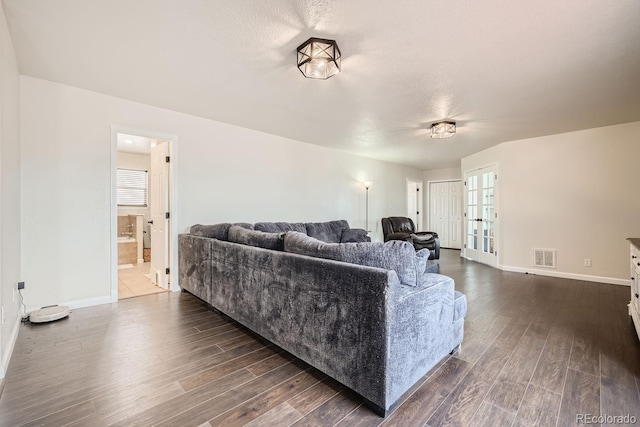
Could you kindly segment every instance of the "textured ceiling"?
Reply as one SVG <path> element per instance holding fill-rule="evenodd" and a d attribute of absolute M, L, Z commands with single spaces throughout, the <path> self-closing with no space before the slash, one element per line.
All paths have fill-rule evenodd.
<path fill-rule="evenodd" d="M 23 74 L 308 142 L 424 169 L 457 166 L 461 157 L 506 141 L 640 120 L 640 3 L 636 0 L 552 0 L 528 1 L 486 0 L 482 2 L 406 0 L 385 1 L 291 0 L 135 0 L 2 0 L 20 66 Z M 295 65 L 295 48 L 311 36 L 336 39 L 343 54 L 343 72 L 325 81 L 304 79 Z M 453 139 L 437 140 L 428 138 L 430 123 L 443 119 L 456 120 L 459 132 Z"/>

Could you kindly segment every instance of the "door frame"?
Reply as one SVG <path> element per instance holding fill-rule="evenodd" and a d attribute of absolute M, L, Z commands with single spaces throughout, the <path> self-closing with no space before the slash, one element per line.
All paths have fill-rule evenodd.
<path fill-rule="evenodd" d="M 492 169 L 496 177 L 494 183 L 494 211 L 496 215 L 494 231 L 495 232 L 494 241 L 494 254 L 495 262 L 492 264 L 486 264 L 495 268 L 500 264 L 498 257 L 500 254 L 500 242 L 499 238 L 500 234 L 499 196 L 499 192 L 500 180 L 498 179 L 499 175 L 499 166 L 497 162 L 464 171 L 462 175 L 463 183 L 464 210 L 463 219 L 463 238 L 461 252 L 461 256 L 467 259 L 478 262 L 483 262 L 467 257 L 467 246 L 468 224 L 467 218 L 468 206 L 468 199 L 466 182 L 468 175 L 485 169 Z"/>
<path fill-rule="evenodd" d="M 178 200 L 177 161 L 178 136 L 174 135 L 117 125 L 110 125 L 110 177 L 111 181 L 110 202 L 110 221 L 109 225 L 110 235 L 110 281 L 111 285 L 110 294 L 111 302 L 118 302 L 118 272 L 117 265 L 118 259 L 117 236 L 117 133 L 123 133 L 167 141 L 169 145 L 169 154 L 170 158 L 169 169 L 169 209 L 170 213 L 169 224 L 169 263 L 171 271 L 169 291 L 180 291 L 178 276 L 178 231 L 176 225 L 178 221 L 177 200 Z"/>
<path fill-rule="evenodd" d="M 409 188 L 409 183 L 415 183 L 417 188 L 419 189 L 420 197 L 416 199 L 418 213 L 420 212 L 417 216 L 416 231 L 424 231 L 424 213 L 423 209 L 424 203 L 424 194 L 423 181 L 406 177 L 405 189 L 406 195 L 405 204 L 408 208 Z M 407 210 L 407 216 L 409 213 Z"/>

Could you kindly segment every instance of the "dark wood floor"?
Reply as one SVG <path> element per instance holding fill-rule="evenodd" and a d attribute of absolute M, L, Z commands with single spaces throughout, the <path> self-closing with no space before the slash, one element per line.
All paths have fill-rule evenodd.
<path fill-rule="evenodd" d="M 74 311 L 68 319 L 45 325 L 22 325 L 0 399 L 0 426 L 38 425 L 51 426 L 146 426 L 287 425 L 360 426 L 484 425 L 489 426 L 565 426 L 577 424 L 577 414 L 633 415 L 640 420 L 640 346 L 627 314 L 629 288 L 625 287 L 503 272 L 460 259 L 457 251 L 442 251 L 441 272 L 456 279 L 456 288 L 466 293 L 469 306 L 462 349 L 429 372 L 390 416 L 383 420 L 361 404 L 359 397 L 316 370 L 286 354 L 211 310 L 189 294 L 156 294 Z"/>

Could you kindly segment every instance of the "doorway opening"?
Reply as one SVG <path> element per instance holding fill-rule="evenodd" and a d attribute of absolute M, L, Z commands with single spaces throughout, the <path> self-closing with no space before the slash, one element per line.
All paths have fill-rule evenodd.
<path fill-rule="evenodd" d="M 423 231 L 422 215 L 423 197 L 423 182 L 407 178 L 407 217 L 411 218 L 415 225 L 417 231 Z"/>
<path fill-rule="evenodd" d="M 115 273 L 112 278 L 111 301 L 145 295 L 171 291 L 171 261 L 172 257 L 171 220 L 172 181 L 170 165 L 173 139 L 149 133 L 124 129 L 112 129 L 112 136 L 112 199 L 112 269 Z"/>

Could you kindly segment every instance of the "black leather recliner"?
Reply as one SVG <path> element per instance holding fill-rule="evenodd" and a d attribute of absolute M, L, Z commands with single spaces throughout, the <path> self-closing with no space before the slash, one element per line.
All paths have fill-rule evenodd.
<path fill-rule="evenodd" d="M 429 259 L 439 259 L 440 251 L 440 244 L 437 232 L 428 231 L 417 232 L 414 223 L 411 218 L 405 217 L 390 217 L 386 218 L 382 218 L 382 226 L 384 241 L 395 240 L 401 240 L 411 242 L 416 250 L 424 249 L 426 248 L 430 250 L 430 254 Z"/>

